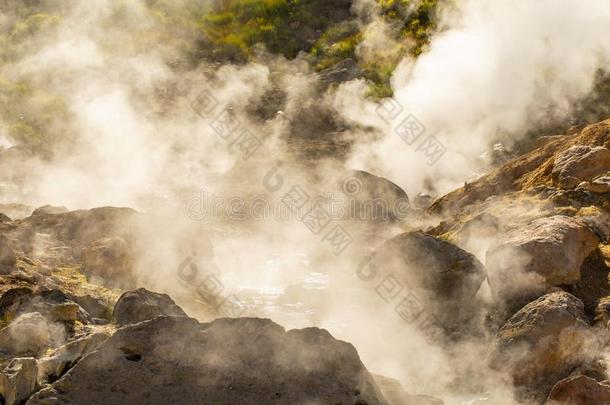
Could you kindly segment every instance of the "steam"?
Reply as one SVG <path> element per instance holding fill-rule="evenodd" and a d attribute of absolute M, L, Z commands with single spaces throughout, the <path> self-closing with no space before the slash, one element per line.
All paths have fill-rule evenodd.
<path fill-rule="evenodd" d="M 502 141 L 509 144 L 519 139 L 532 124 L 549 121 L 567 115 L 574 102 L 590 93 L 598 71 L 607 67 L 610 56 L 610 44 L 606 41 L 610 28 L 606 23 L 610 16 L 610 5 L 603 1 L 587 3 L 565 0 L 559 2 L 543 1 L 534 3 L 501 1 L 488 4 L 484 1 L 468 0 L 459 3 L 459 11 L 441 14 L 443 19 L 439 25 L 447 28 L 434 38 L 429 51 L 416 60 L 405 59 L 395 71 L 392 81 L 395 99 L 404 109 L 404 115 L 390 126 L 375 114 L 376 105 L 353 100 L 352 93 L 362 91 L 361 84 L 347 83 L 337 94 L 337 106 L 352 122 L 377 128 L 385 135 L 375 146 L 363 144 L 352 158 L 352 165 L 380 171 L 412 193 L 421 190 L 422 180 L 427 177 L 434 178 L 440 192 L 447 192 L 480 171 L 478 156 L 489 148 L 493 142 Z M 406 144 L 392 131 L 406 114 L 413 114 L 426 128 L 426 133 L 435 135 L 449 150 L 436 165 L 428 166 L 422 154 Z"/>
<path fill-rule="evenodd" d="M 15 83 L 27 79 L 39 90 L 61 95 L 67 105 L 68 121 L 59 118 L 48 128 L 53 158 L 17 158 L 9 162 L 13 172 L 5 176 L 18 183 L 18 194 L 0 194 L 7 203 L 18 199 L 31 205 L 54 204 L 76 209 L 105 205 L 130 206 L 155 215 L 141 230 L 142 241 L 137 248 L 139 280 L 150 288 L 170 293 L 194 315 L 210 317 L 188 298 L 196 293 L 181 286 L 175 267 L 194 251 L 201 255 L 193 258 L 203 277 L 213 263 L 229 294 L 250 289 L 282 294 L 290 284 L 300 284 L 312 272 L 329 279 L 328 290 L 308 291 L 303 301 L 318 308 L 307 315 L 283 312 L 271 305 L 255 315 L 270 316 L 288 328 L 316 325 L 355 345 L 368 369 L 400 379 L 408 392 L 442 396 L 452 404 L 468 398 L 468 389 L 489 392 L 493 403 L 511 403 L 512 387 L 480 363 L 482 344 L 476 339 L 448 348 L 427 342 L 421 330 L 406 323 L 374 293 L 377 286 L 364 283 L 355 276 L 360 260 L 391 234 L 402 231 L 392 227 L 371 231 L 345 224 L 356 239 L 346 254 L 336 257 L 325 243 L 297 220 L 230 223 L 193 221 L 185 216 L 187 202 L 203 190 L 227 197 L 262 196 L 276 204 L 289 189 L 298 184 L 312 197 L 330 193 L 349 168 L 366 170 L 387 177 L 413 195 L 431 187 L 443 194 L 479 174 L 483 166 L 478 157 L 495 142 L 515 143 L 532 124 L 567 115 L 574 102 L 591 92 L 596 73 L 610 63 L 610 4 L 605 0 L 542 0 L 534 2 L 463 0 L 458 9 L 441 10 L 441 27 L 447 27 L 435 36 L 428 50 L 416 60 L 404 58 L 392 77 L 393 99 L 403 111 L 394 119 L 386 120 L 379 112 L 380 105 L 366 97 L 367 85 L 361 78 L 320 93 L 318 79 L 301 56 L 291 60 L 261 52 L 253 63 L 237 66 L 176 63 L 180 56 L 153 34 L 166 30 L 138 1 L 121 2 L 120 23 L 113 23 L 118 5 L 113 0 L 76 1 L 59 22 L 33 35 L 24 45 L 25 52 L 16 62 L 0 66 L 0 77 Z M 346 138 L 356 144 L 347 161 L 320 161 L 313 165 L 303 164 L 286 152 L 294 122 L 302 118 L 304 106 L 324 109 L 345 125 Z M 375 2 L 361 1 L 354 8 L 362 17 L 364 40 L 356 52 L 366 60 L 404 43 L 375 10 Z M 230 136 L 247 130 L 261 142 L 261 148 L 247 159 L 229 136 L 214 129 L 214 123 L 223 112 L 238 120 L 240 129 Z M 420 139 L 408 146 L 395 131 L 399 122 L 412 114 L 426 129 Z M 265 95 L 275 89 L 285 95 L 285 102 L 263 120 L 250 113 L 253 107 L 266 107 Z M 432 165 L 418 145 L 433 134 L 448 151 Z M 276 193 L 264 187 L 264 177 L 280 161 L 283 187 Z M 468 240 L 468 250 L 482 257 L 490 240 Z M 4 124 L 0 122 L 0 145 L 14 144 Z M 460 375 L 472 376 L 479 386 L 455 383 Z M 10 12 L 1 12 L 0 26 L 6 26 L 15 18 Z M 211 96 L 212 109 L 200 103 L 202 94 Z M 205 253 L 211 238 L 215 255 Z M 311 133 L 312 140 L 326 134 Z"/>

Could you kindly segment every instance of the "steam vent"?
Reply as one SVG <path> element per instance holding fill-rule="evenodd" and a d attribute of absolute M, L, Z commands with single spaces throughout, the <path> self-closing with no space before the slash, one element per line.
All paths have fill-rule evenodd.
<path fill-rule="evenodd" d="M 610 1 L 595 0 L 0 0 L 0 405 L 610 405 Z"/>

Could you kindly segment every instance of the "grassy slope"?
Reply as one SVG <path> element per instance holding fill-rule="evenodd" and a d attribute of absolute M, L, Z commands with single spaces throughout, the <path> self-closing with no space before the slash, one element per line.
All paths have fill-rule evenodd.
<path fill-rule="evenodd" d="M 354 59 L 359 65 L 370 85 L 370 96 L 376 99 L 392 95 L 389 80 L 398 62 L 407 54 L 416 57 L 425 51 L 436 28 L 436 14 L 439 4 L 455 0 L 377 0 L 381 16 L 393 27 L 397 45 L 380 50 L 378 55 L 361 61 L 356 49 L 363 39 L 362 26 L 350 10 L 351 0 L 218 0 L 214 3 L 204 0 L 145 0 L 145 13 L 156 23 L 133 28 L 138 31 L 128 36 L 123 32 L 119 47 L 115 37 L 99 44 L 106 51 L 131 55 L 156 49 L 177 60 L 186 60 L 193 66 L 203 60 L 227 63 L 243 63 L 256 58 L 256 50 L 262 43 L 269 52 L 292 58 L 304 51 L 315 70 L 321 71 L 349 58 Z M 0 26 L 0 118 L 6 124 L 2 131 L 17 141 L 43 152 L 57 140 L 53 136 L 68 139 L 70 114 L 61 95 L 53 93 L 45 83 L 45 78 L 24 77 L 12 79 L 2 75 L 2 67 L 19 60 L 27 51 L 31 38 L 42 33 L 43 40 L 52 41 L 54 31 L 74 0 L 53 0 L 41 1 L 4 0 L 16 14 L 11 22 Z M 578 117 L 588 117 L 590 111 L 598 111 L 602 105 L 607 111 L 610 98 L 610 82 L 602 77 L 597 95 L 580 106 Z M 115 0 L 113 12 L 103 24 L 111 29 L 129 25 L 129 0 Z"/>

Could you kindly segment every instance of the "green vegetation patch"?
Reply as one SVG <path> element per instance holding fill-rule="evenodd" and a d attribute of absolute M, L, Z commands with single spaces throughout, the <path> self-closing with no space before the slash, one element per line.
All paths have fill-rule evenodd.
<path fill-rule="evenodd" d="M 219 2 L 199 20 L 200 27 L 205 36 L 203 46 L 207 45 L 216 58 L 233 61 L 245 61 L 252 55 L 253 47 L 257 44 L 264 44 L 269 52 L 293 58 L 301 51 L 310 51 L 316 41 L 329 27 L 351 17 L 350 16 L 351 1 L 343 0 L 229 0 Z"/>

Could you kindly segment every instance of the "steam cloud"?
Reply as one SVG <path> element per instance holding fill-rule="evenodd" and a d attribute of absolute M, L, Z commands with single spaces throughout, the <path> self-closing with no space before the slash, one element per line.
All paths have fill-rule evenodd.
<path fill-rule="evenodd" d="M 568 114 L 574 102 L 591 92 L 596 73 L 610 63 L 610 4 L 605 0 L 543 0 L 532 2 L 465 0 L 442 13 L 440 28 L 428 51 L 416 60 L 405 58 L 392 77 L 393 96 L 405 112 L 389 124 L 378 113 L 379 104 L 364 97 L 367 88 L 363 80 L 350 81 L 321 95 L 314 89 L 318 78 L 300 57 L 292 61 L 262 53 L 258 61 L 240 66 L 230 65 L 175 68 L 176 50 L 143 46 L 159 22 L 146 13 L 140 1 L 126 2 L 120 23 L 108 24 L 116 6 L 113 0 L 74 1 L 64 19 L 25 42 L 26 51 L 16 63 L 0 66 L 0 76 L 14 82 L 27 78 L 38 88 L 64 97 L 69 110 L 68 123 L 59 118 L 49 127 L 49 134 L 58 135 L 51 160 L 34 158 L 12 162 L 11 180 L 17 180 L 18 188 L 1 194 L 2 200 L 37 205 L 50 203 L 76 209 L 105 205 L 128 206 L 159 214 L 158 231 L 176 244 L 167 246 L 149 235 L 149 249 L 140 252 L 139 269 L 151 287 L 182 297 L 175 269 L 190 249 L 175 247 L 184 242 L 197 248 L 204 233 L 213 239 L 215 264 L 227 285 L 270 291 L 300 281 L 304 268 L 331 277 L 336 290 L 321 293 L 316 319 L 283 313 L 266 312 L 288 328 L 317 324 L 355 345 L 369 369 L 400 379 L 409 392 L 443 393 L 449 404 L 464 399 L 449 389 L 458 374 L 480 367 L 481 348 L 475 341 L 447 350 L 428 343 L 418 329 L 405 324 L 371 292 L 363 297 L 362 289 L 372 289 L 354 276 L 360 258 L 334 257 L 320 241 L 298 222 L 261 223 L 234 237 L 226 227 L 217 232 L 183 218 L 187 200 L 204 188 L 220 194 L 245 195 L 265 193 L 261 180 L 278 159 L 285 161 L 281 172 L 287 186 L 299 183 L 313 195 L 324 193 L 329 182 L 312 179 L 341 177 L 347 168 L 362 169 L 390 178 L 412 195 L 425 189 L 430 181 L 441 194 L 463 183 L 481 170 L 479 156 L 498 140 L 509 144 L 519 139 L 532 124 Z M 303 105 L 320 103 L 348 124 L 349 138 L 355 140 L 354 150 L 346 161 L 323 162 L 315 169 L 306 169 L 282 153 L 290 121 L 298 117 Z M 262 149 L 247 161 L 213 130 L 212 122 L 225 107 L 263 143 Z M 398 121 L 411 113 L 427 128 L 424 136 L 435 135 L 448 150 L 434 166 L 412 145 L 407 145 L 394 131 Z M 374 13 L 374 2 L 359 2 L 359 13 L 372 12 L 359 53 L 364 57 L 374 48 L 398 45 L 391 29 Z M 263 122 L 254 120 L 249 112 L 274 85 L 287 94 L 282 112 Z M 511 403 L 509 386 L 497 374 L 477 373 L 479 385 L 490 391 L 495 403 Z M 203 91 L 210 91 L 218 105 L 215 115 L 199 114 L 193 104 Z M 5 26 L 15 17 L 10 9 L 0 12 L 0 26 Z M 13 145 L 5 130 L 0 130 L 0 145 Z"/>

